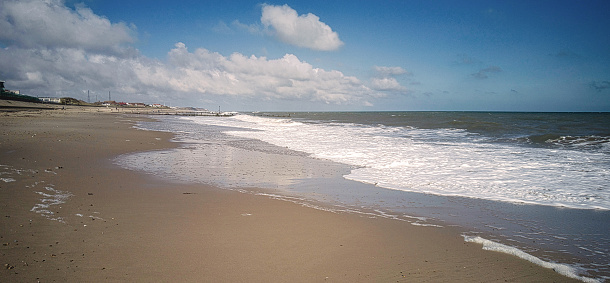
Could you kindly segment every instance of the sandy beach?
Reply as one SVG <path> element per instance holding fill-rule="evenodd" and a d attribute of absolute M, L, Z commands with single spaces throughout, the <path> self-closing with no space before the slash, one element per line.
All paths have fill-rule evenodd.
<path fill-rule="evenodd" d="M 175 184 L 141 173 L 120 168 L 112 162 L 113 158 L 124 153 L 165 149 L 175 147 L 170 133 L 145 131 L 132 128 L 137 120 L 150 118 L 124 113 L 112 113 L 107 109 L 73 107 L 65 109 L 18 109 L 13 107 L 0 110 L 0 255 L 2 266 L 0 282 L 98 282 L 102 281 L 137 282 L 578 282 L 548 269 L 507 254 L 483 250 L 480 244 L 465 242 L 458 229 L 415 226 L 399 221 L 347 213 L 334 213 L 302 206 L 294 203 L 197 184 Z"/>

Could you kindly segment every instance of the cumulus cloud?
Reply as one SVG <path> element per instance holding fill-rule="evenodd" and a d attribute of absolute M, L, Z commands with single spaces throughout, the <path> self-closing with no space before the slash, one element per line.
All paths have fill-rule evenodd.
<path fill-rule="evenodd" d="M 191 53 L 183 43 L 178 43 L 168 54 L 169 59 L 167 65 L 149 67 L 144 65 L 139 66 L 137 73 L 138 80 L 147 84 L 154 84 L 158 81 L 167 81 L 169 87 L 174 91 L 221 95 L 242 96 L 261 96 L 267 99 L 305 99 L 311 101 L 320 101 L 328 103 L 342 103 L 358 100 L 362 97 L 373 92 L 363 85 L 357 78 L 346 76 L 338 71 L 328 71 L 314 67 L 291 54 L 287 54 L 280 59 L 268 59 L 264 57 L 248 56 L 238 53 L 225 57 L 215 52 L 200 48 Z"/>
<path fill-rule="evenodd" d="M 278 60 L 235 53 L 227 57 L 215 52 L 200 48 L 192 52 L 182 43 L 177 43 L 173 49 L 168 52 L 167 62 L 142 57 L 120 58 L 99 54 L 88 54 L 81 49 L 64 48 L 52 50 L 8 49 L 0 54 L 0 67 L 5 70 L 18 66 L 9 79 L 32 92 L 47 92 L 64 93 L 74 88 L 89 89 L 110 89 L 129 94 L 147 94 L 153 97 L 189 95 L 198 96 L 216 96 L 220 95 L 250 97 L 259 97 L 263 99 L 299 99 L 341 104 L 357 102 L 375 92 L 364 86 L 358 79 L 333 70 L 329 71 L 314 67 L 291 54 L 287 54 Z"/>
<path fill-rule="evenodd" d="M 287 5 L 278 6 L 264 4 L 262 10 L 261 23 L 267 28 L 272 27 L 277 38 L 285 43 L 314 50 L 327 51 L 335 50 L 339 48 L 344 44 L 339 38 L 338 34 L 331 29 L 328 25 L 320 21 L 319 17 L 313 14 L 309 13 L 305 15 L 298 15 L 296 11 Z"/>
<path fill-rule="evenodd" d="M 407 90 L 406 87 L 402 86 L 396 79 L 395 76 L 407 74 L 405 75 L 413 75 L 408 72 L 401 67 L 395 67 L 375 66 L 374 69 L 377 75 L 371 79 L 371 87 L 376 90 L 381 91 L 396 91 L 403 92 Z"/>
<path fill-rule="evenodd" d="M 372 78 L 371 83 L 372 88 L 377 90 L 386 91 L 396 90 L 397 91 L 402 91 L 406 90 L 406 88 L 400 85 L 396 79 L 392 77 L 385 77 L 381 78 Z"/>
<path fill-rule="evenodd" d="M 487 79 L 489 74 L 502 72 L 502 70 L 500 67 L 496 66 L 489 66 L 489 67 L 482 69 L 475 73 L 471 74 L 474 77 L 478 79 Z"/>
<path fill-rule="evenodd" d="M 0 42 L 24 48 L 46 48 L 50 47 L 57 48 L 79 48 L 99 52 L 114 54 L 127 51 L 123 46 L 134 42 L 133 35 L 135 28 L 122 23 L 112 23 L 106 18 L 96 15 L 89 9 L 81 5 L 77 6 L 75 10 L 67 9 L 60 0 L 38 1 L 9 1 L 0 2 Z"/>
<path fill-rule="evenodd" d="M 410 76 L 410 73 L 405 70 L 401 67 L 391 67 L 375 66 L 374 69 L 378 74 L 385 77 L 386 76 L 400 75 L 405 74 L 409 74 Z"/>
<path fill-rule="evenodd" d="M 190 51 L 184 43 L 178 43 L 168 53 L 166 60 L 151 59 L 140 54 L 128 44 L 134 40 L 127 25 L 112 23 L 83 6 L 73 9 L 63 6 L 60 2 L 28 1 L 4 1 L 0 5 L 1 43 L 7 47 L 0 49 L 0 77 L 7 82 L 7 87 L 21 90 L 26 94 L 44 96 L 74 96 L 89 89 L 98 90 L 100 94 L 109 91 L 146 102 L 175 101 L 179 100 L 194 101 L 203 101 L 223 96 L 230 97 L 244 97 L 267 100 L 296 100 L 340 104 L 352 104 L 369 105 L 368 99 L 379 94 L 354 77 L 345 75 L 339 71 L 316 68 L 292 54 L 287 54 L 280 58 L 271 59 L 234 53 L 227 57 L 200 47 Z M 53 28 L 46 34 L 32 25 L 37 22 L 43 22 Z M 15 20 L 24 15 L 23 9 L 35 9 L 27 19 Z M 89 33 L 103 38 L 83 40 Z"/>

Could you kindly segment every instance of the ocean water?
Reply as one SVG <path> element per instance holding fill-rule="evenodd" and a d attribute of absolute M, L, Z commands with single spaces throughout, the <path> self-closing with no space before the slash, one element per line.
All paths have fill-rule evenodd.
<path fill-rule="evenodd" d="M 486 243 L 491 241 L 518 256 L 524 253 L 550 265 L 554 269 L 585 281 L 589 278 L 602 281 L 610 278 L 610 124 L 610 113 L 494 113 L 472 112 L 324 112 L 320 113 L 268 113 L 242 114 L 231 117 L 163 117 L 159 123 L 142 123 L 141 128 L 179 133 L 180 140 L 191 144 L 180 150 L 123 156 L 119 163 L 127 167 L 165 175 L 191 182 L 215 180 L 216 184 L 229 187 L 265 187 L 278 189 L 306 200 L 335 202 L 352 210 L 372 211 L 380 215 L 406 219 L 414 225 L 430 226 L 457 225 L 465 229 L 464 240 Z M 244 155 L 244 151 L 258 152 L 259 156 L 245 163 L 227 162 Z M 284 158 L 279 165 L 260 164 L 266 154 Z M 346 185 L 329 185 L 327 180 L 337 174 L 343 179 Z M 282 176 L 286 169 L 298 163 L 293 169 L 302 173 L 296 177 Z M 206 175 L 192 167 L 219 168 Z M 295 160 L 316 160 L 307 166 Z M 247 171 L 252 169 L 265 167 L 267 171 Z M 247 180 L 267 180 L 253 184 Z"/>
<path fill-rule="evenodd" d="M 313 157 L 358 166 L 346 178 L 391 189 L 436 194 L 577 208 L 610 210 L 610 190 L 606 189 L 610 181 L 610 116 L 606 114 L 553 114 L 424 112 L 386 113 L 364 112 L 360 113 L 296 113 L 285 119 L 241 115 L 229 120 L 218 120 L 205 123 L 251 129 L 258 131 L 226 131 L 230 135 L 261 140 L 276 145 L 308 153 Z"/>

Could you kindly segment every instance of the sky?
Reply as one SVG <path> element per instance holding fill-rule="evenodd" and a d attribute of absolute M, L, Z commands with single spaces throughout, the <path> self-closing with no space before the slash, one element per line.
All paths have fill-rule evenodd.
<path fill-rule="evenodd" d="M 108 100 L 165 104 L 171 106 L 189 106 L 230 111 L 610 111 L 610 1 L 518 1 L 427 1 L 422 0 L 380 1 L 320 1 L 316 0 L 272 2 L 243 1 L 81 0 L 0 0 L 0 80 L 5 81 L 5 87 L 31 96 L 72 97 L 92 102 Z"/>

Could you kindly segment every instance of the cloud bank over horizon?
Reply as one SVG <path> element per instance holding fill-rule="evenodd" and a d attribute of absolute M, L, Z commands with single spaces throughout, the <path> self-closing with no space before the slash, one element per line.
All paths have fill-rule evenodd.
<path fill-rule="evenodd" d="M 236 52 L 227 57 L 201 47 L 191 51 L 180 41 L 168 52 L 165 61 L 146 57 L 131 45 L 136 39 L 134 34 L 137 28 L 123 23 L 113 23 L 80 4 L 74 11 L 63 5 L 62 1 L 50 1 L 5 1 L 0 6 L 0 42 L 5 45 L 0 54 L 0 68 L 12 71 L 4 73 L 8 88 L 19 88 L 26 94 L 44 96 L 71 96 L 84 93 L 89 89 L 97 90 L 101 94 L 107 91 L 123 94 L 133 100 L 142 100 L 146 102 L 177 101 L 188 101 L 199 104 L 221 96 L 266 100 L 300 100 L 330 104 L 345 104 L 372 105 L 369 98 L 383 96 L 382 89 L 373 90 L 355 77 L 348 76 L 339 71 L 317 68 L 292 54 L 285 54 L 282 58 L 270 59 L 265 57 L 247 56 Z M 267 6 L 263 7 L 262 19 L 275 28 L 280 38 L 296 44 L 313 38 L 310 48 L 324 50 L 335 48 L 343 44 L 333 32 L 314 15 L 296 17 L 296 12 L 287 6 Z M 286 22 L 294 21 L 297 31 L 310 31 L 300 37 L 286 30 Z"/>

